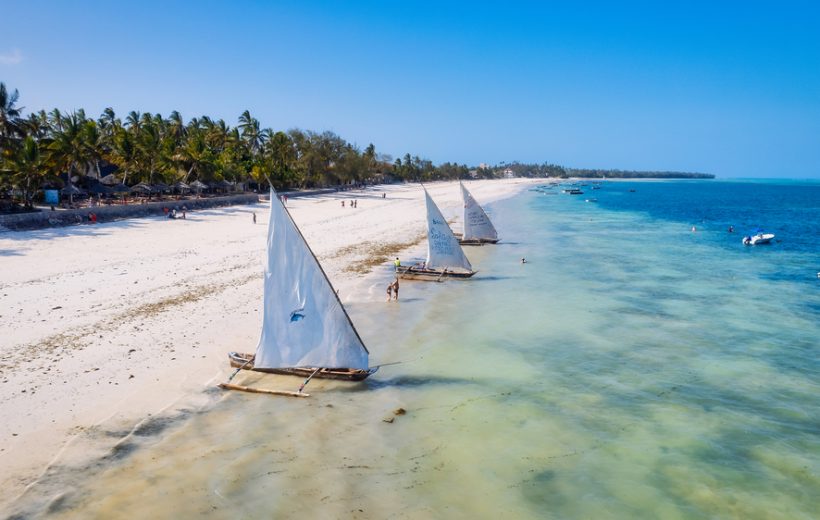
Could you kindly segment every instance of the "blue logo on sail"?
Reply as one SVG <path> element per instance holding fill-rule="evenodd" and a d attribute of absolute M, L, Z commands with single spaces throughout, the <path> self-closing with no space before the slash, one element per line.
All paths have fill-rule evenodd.
<path fill-rule="evenodd" d="M 305 307 L 301 307 L 291 312 L 290 317 L 290 322 L 296 322 L 306 317 L 303 313 Z"/>

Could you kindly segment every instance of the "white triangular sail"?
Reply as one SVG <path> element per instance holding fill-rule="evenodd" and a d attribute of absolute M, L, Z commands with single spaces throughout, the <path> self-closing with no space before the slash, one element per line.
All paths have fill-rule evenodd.
<path fill-rule="evenodd" d="M 430 269 L 446 269 L 450 271 L 471 272 L 472 268 L 459 243 L 439 209 L 425 189 L 428 226 L 428 250 L 426 267 Z"/>
<path fill-rule="evenodd" d="M 497 232 L 489 218 L 480 205 L 475 200 L 461 182 L 460 184 L 464 206 L 463 225 L 463 240 L 478 240 L 497 241 L 498 237 Z"/>
<path fill-rule="evenodd" d="M 272 192 L 267 248 L 267 262 L 264 278 L 264 309 L 262 331 L 254 362 L 255 368 L 277 368 L 310 367 L 368 369 L 368 352 L 321 267 L 288 213 L 274 192 Z"/>

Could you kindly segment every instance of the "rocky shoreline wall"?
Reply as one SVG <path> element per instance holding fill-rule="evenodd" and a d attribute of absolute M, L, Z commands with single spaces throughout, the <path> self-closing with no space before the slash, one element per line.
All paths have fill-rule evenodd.
<path fill-rule="evenodd" d="M 0 215 L 0 232 L 9 230 L 18 231 L 89 223 L 89 213 L 95 213 L 98 222 L 104 222 L 138 217 L 155 216 L 164 216 L 166 208 L 181 211 L 184 206 L 189 211 L 217 207 L 236 205 L 253 204 L 259 202 L 259 196 L 254 193 L 246 194 L 183 200 L 170 200 L 138 204 L 102 206 L 77 209 L 34 212 Z"/>

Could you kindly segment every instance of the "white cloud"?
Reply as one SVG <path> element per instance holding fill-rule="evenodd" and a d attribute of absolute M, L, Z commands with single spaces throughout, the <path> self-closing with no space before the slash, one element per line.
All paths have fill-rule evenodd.
<path fill-rule="evenodd" d="M 0 65 L 17 65 L 23 61 L 23 56 L 19 49 L 14 48 L 11 52 L 6 52 L 0 53 Z"/>

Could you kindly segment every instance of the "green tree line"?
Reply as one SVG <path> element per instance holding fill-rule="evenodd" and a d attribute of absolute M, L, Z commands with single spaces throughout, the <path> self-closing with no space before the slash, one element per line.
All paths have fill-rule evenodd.
<path fill-rule="evenodd" d="M 549 163 L 537 164 L 529 164 L 514 162 L 509 164 L 505 163 L 489 168 L 491 177 L 501 177 L 504 171 L 510 171 L 517 177 L 589 178 L 646 178 L 669 179 L 710 179 L 715 178 L 713 174 L 691 172 L 623 170 L 617 169 L 585 169 L 571 168 Z"/>
<path fill-rule="evenodd" d="M 247 110 L 240 115 L 235 126 L 208 116 L 195 117 L 187 121 L 175 110 L 167 116 L 131 111 L 122 119 L 109 107 L 97 118 L 89 117 L 83 109 L 64 112 L 56 109 L 25 114 L 18 105 L 19 93 L 0 82 L 0 197 L 14 187 L 28 207 L 43 186 L 63 187 L 63 177 L 87 176 L 99 178 L 101 165 L 112 163 L 117 167 L 116 176 L 124 184 L 194 182 L 254 182 L 264 191 L 271 185 L 278 190 L 332 186 L 394 180 L 410 182 L 513 176 L 521 177 L 676 178 L 712 178 L 712 175 L 697 173 L 575 169 L 549 163 L 538 164 L 510 163 L 474 168 L 451 162 L 435 165 L 429 160 L 408 153 L 394 161 L 390 155 L 378 153 L 372 143 L 363 150 L 334 133 L 294 129 L 284 131 L 265 128 Z"/>
<path fill-rule="evenodd" d="M 177 110 L 164 117 L 159 114 L 130 112 L 122 119 L 109 107 L 95 120 L 82 110 L 63 112 L 56 108 L 48 112 L 43 110 L 25 115 L 18 106 L 19 94 L 0 82 L 0 189 L 14 188 L 20 192 L 26 205 L 30 207 L 37 192 L 45 185 L 62 187 L 61 175 L 100 177 L 100 164 L 110 163 L 117 166 L 116 177 L 129 186 L 137 183 L 216 182 L 224 180 L 234 182 L 254 182 L 264 189 L 271 185 L 277 189 L 308 188 L 380 181 L 388 175 L 399 181 L 427 181 L 469 177 L 467 166 L 448 163 L 436 167 L 428 160 L 408 154 L 394 161 L 389 155 L 377 153 L 374 145 L 370 144 L 363 150 L 332 132 L 320 133 L 298 129 L 279 131 L 264 127 L 247 110 L 240 115 L 235 127 L 206 115 L 185 121 Z"/>

